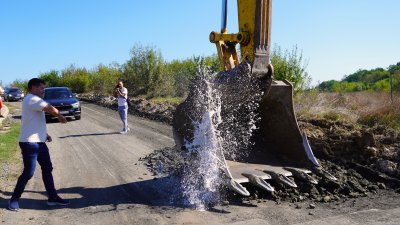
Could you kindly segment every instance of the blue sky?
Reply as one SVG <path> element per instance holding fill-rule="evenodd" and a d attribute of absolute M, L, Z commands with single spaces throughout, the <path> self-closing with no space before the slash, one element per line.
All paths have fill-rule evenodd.
<path fill-rule="evenodd" d="M 24 0 L 0 1 L 0 79 L 5 85 L 17 79 L 26 80 L 52 70 L 61 70 L 72 64 L 76 66 L 91 69 L 101 63 L 107 65 L 114 62 L 124 64 L 129 58 L 129 50 L 137 43 L 158 47 L 165 60 L 185 59 L 194 55 L 210 55 L 216 52 L 214 45 L 208 42 L 208 36 L 211 30 L 219 31 L 221 15 L 221 0 L 154 0 L 150 1 L 118 0 L 58 0 Z M 344 75 L 352 73 L 359 69 L 385 68 L 400 61 L 400 0 L 273 0 L 273 11 L 272 43 L 290 51 L 296 44 L 308 62 L 307 70 L 313 80 L 313 84 L 332 79 L 341 80 Z M 229 0 L 228 32 L 237 32 L 236 1 Z"/>

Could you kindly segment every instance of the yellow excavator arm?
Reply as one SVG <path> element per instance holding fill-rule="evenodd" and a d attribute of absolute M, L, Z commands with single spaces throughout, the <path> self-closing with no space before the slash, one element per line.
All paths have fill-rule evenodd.
<path fill-rule="evenodd" d="M 209 38 L 211 42 L 215 43 L 221 63 L 225 69 L 212 80 L 205 80 L 199 76 L 194 79 L 187 99 L 176 108 L 173 121 L 173 128 L 175 141 L 178 146 L 191 152 L 190 148 L 199 144 L 190 144 L 202 136 L 212 134 L 209 138 L 224 141 L 214 143 L 213 148 L 217 149 L 217 154 L 220 170 L 227 186 L 237 193 L 247 196 L 251 194 L 240 183 L 250 183 L 267 191 L 274 191 L 273 187 L 265 181 L 271 179 L 277 182 L 290 187 L 296 187 L 296 182 L 286 177 L 291 176 L 297 179 L 315 184 L 316 179 L 308 174 L 312 172 L 321 177 L 332 180 L 337 179 L 321 168 L 320 164 L 314 156 L 305 134 L 300 131 L 294 111 L 293 102 L 293 86 L 287 80 L 279 81 L 273 79 L 273 68 L 270 62 L 270 49 L 272 0 L 237 0 L 238 8 L 239 32 L 231 34 L 227 32 L 226 26 L 227 12 L 227 0 L 222 0 L 222 19 L 221 32 L 211 32 Z M 216 102 L 220 102 L 220 116 L 213 114 L 212 105 Z M 210 91 L 211 86 L 218 92 L 219 100 L 215 100 Z M 239 60 L 236 47 L 239 43 L 241 56 Z M 245 147 L 240 145 L 249 140 L 254 141 Z M 247 130 L 252 130 L 250 139 L 246 139 L 248 134 Z M 251 118 L 251 115 L 258 115 L 257 119 Z M 247 126 L 254 123 L 255 129 Z M 211 128 L 204 132 L 205 127 Z M 212 123 L 217 120 L 217 125 Z"/>
<path fill-rule="evenodd" d="M 236 45 L 240 44 L 241 61 L 246 61 L 250 63 L 252 67 L 252 74 L 256 76 L 262 76 L 268 74 L 271 28 L 271 20 L 272 0 L 237 0 L 239 28 L 239 33 L 228 34 L 226 26 L 227 22 L 227 0 L 222 0 L 222 15 L 221 32 L 219 33 L 214 31 L 210 33 L 209 38 L 211 42 L 216 44 L 218 55 L 223 68 L 228 71 L 238 66 L 240 62 L 239 62 Z"/>

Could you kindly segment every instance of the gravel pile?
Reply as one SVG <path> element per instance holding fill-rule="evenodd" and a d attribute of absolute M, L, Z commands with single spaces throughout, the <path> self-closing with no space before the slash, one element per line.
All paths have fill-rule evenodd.
<path fill-rule="evenodd" d="M 277 190 L 272 194 L 259 189 L 252 185 L 245 185 L 252 195 L 248 198 L 243 198 L 231 192 L 227 191 L 229 199 L 270 199 L 278 203 L 282 201 L 297 202 L 309 200 L 321 202 L 329 202 L 375 194 L 381 189 L 389 189 L 400 190 L 400 173 L 399 168 L 400 136 L 394 130 L 383 127 L 369 128 L 360 127 L 342 122 L 323 120 L 304 120 L 299 122 L 301 129 L 307 133 L 311 147 L 324 168 L 339 180 L 332 181 L 313 175 L 319 181 L 318 185 L 296 180 L 297 188 L 288 188 L 273 181 L 269 181 Z M 186 163 L 182 159 L 183 151 L 172 148 L 165 148 L 154 152 L 142 159 L 155 176 L 170 175 L 178 175 Z"/>

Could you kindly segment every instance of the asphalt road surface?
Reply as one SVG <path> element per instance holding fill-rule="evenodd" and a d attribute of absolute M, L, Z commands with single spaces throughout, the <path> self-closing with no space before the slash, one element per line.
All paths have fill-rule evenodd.
<path fill-rule="evenodd" d="M 46 197 L 39 164 L 34 176 L 29 182 L 20 202 L 21 211 L 17 212 L 6 211 L 7 201 L 13 189 L 14 182 L 0 192 L 0 224 L 61 224 L 191 224 L 304 224 L 400 224 L 399 194 L 389 192 L 367 197 L 330 204 L 315 203 L 316 209 L 309 209 L 310 202 L 298 203 L 283 203 L 279 205 L 272 201 L 256 200 L 216 207 L 207 211 L 200 211 L 171 204 L 171 193 L 178 188 L 169 182 L 169 177 L 155 179 L 140 159 L 155 150 L 174 146 L 171 126 L 129 115 L 128 119 L 131 131 L 123 135 L 118 133 L 123 128 L 117 112 L 92 104 L 82 103 L 82 119 L 78 121 L 73 120 L 64 125 L 56 122 L 47 124 L 49 133 L 54 141 L 48 144 L 53 162 L 55 183 L 60 195 L 64 198 L 70 200 L 71 204 L 65 207 L 46 207 Z"/>

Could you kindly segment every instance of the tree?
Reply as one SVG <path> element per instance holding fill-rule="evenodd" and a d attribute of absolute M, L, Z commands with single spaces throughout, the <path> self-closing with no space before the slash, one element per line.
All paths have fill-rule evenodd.
<path fill-rule="evenodd" d="M 400 72 L 400 62 L 398 62 L 398 63 L 394 65 L 390 65 L 388 68 L 388 72 L 391 74 L 394 74 Z"/>
<path fill-rule="evenodd" d="M 271 62 L 274 67 L 275 79 L 280 80 L 286 79 L 292 83 L 294 87 L 294 90 L 302 90 L 308 88 L 311 81 L 310 75 L 306 72 L 307 63 L 303 61 L 303 56 L 301 51 L 299 52 L 297 45 L 290 51 L 283 51 L 279 46 L 275 45 L 272 51 L 271 56 Z"/>
<path fill-rule="evenodd" d="M 328 80 L 330 81 L 325 81 L 323 82 L 318 86 L 319 90 L 324 91 L 333 91 L 335 85 L 336 86 L 339 82 L 340 81 L 332 80 Z"/>
<path fill-rule="evenodd" d="M 39 78 L 45 82 L 47 87 L 55 87 L 60 86 L 60 78 L 57 71 L 53 70 L 52 70 L 49 72 L 40 74 L 38 78 Z"/>
<path fill-rule="evenodd" d="M 26 80 L 22 80 L 18 79 L 14 81 L 10 84 L 10 87 L 17 87 L 24 91 L 24 93 L 27 93 L 28 91 L 28 81 Z"/>
<path fill-rule="evenodd" d="M 165 69 L 166 73 L 173 75 L 174 81 L 174 95 L 180 97 L 184 97 L 188 92 L 188 88 L 192 79 L 196 74 L 196 66 L 193 60 L 187 59 L 182 61 L 178 60 L 174 60 L 169 63 L 166 64 Z"/>
<path fill-rule="evenodd" d="M 389 79 L 383 79 L 385 80 L 380 80 L 376 82 L 372 85 L 372 89 L 375 91 L 383 91 L 387 92 L 391 90 L 391 86 L 390 81 Z"/>
<path fill-rule="evenodd" d="M 88 91 L 90 82 L 89 75 L 88 71 L 84 68 L 76 68 L 75 66 L 71 65 L 70 67 L 63 70 L 61 74 L 61 80 L 60 85 L 69 87 L 73 93 L 84 93 Z"/>
<path fill-rule="evenodd" d="M 128 61 L 123 67 L 123 78 L 127 87 L 130 89 L 139 93 L 147 94 L 150 90 L 154 90 L 153 85 L 160 82 L 162 68 L 164 65 L 163 59 L 160 53 L 153 48 L 155 47 L 145 46 L 145 47 L 140 44 L 136 44 L 131 50 L 131 57 Z"/>
<path fill-rule="evenodd" d="M 361 70 L 361 69 L 354 73 L 344 77 L 342 80 L 344 82 L 364 82 L 370 84 L 372 84 L 381 80 L 383 80 L 389 78 L 389 72 L 382 68 L 375 68 L 377 69 L 367 70 Z"/>
<path fill-rule="evenodd" d="M 90 73 L 90 89 L 96 94 L 101 94 L 99 95 L 108 94 L 112 94 L 112 93 L 114 89 L 115 85 L 120 77 L 122 76 L 121 66 L 117 64 L 113 64 L 107 67 L 107 66 L 100 64 Z"/>

